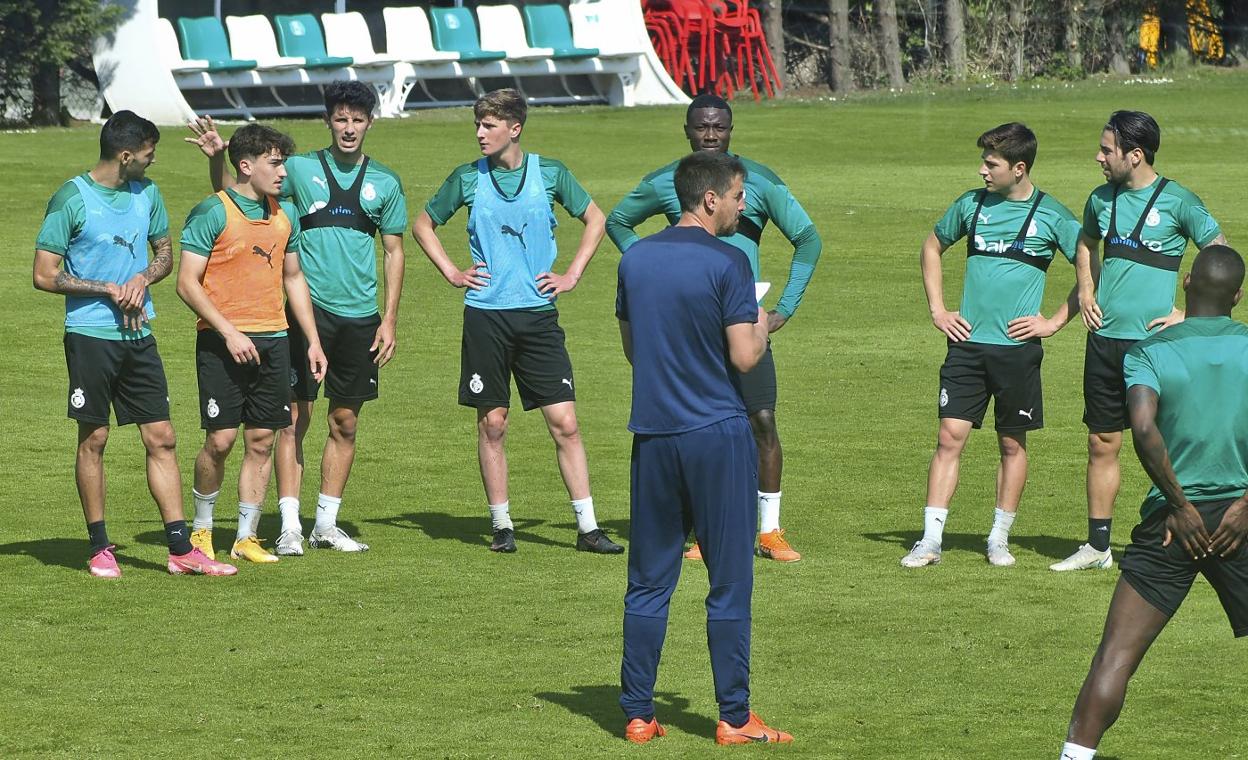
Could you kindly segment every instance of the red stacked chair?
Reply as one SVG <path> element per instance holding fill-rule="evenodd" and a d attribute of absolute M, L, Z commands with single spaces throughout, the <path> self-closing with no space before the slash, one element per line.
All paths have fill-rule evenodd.
<path fill-rule="evenodd" d="M 759 78 L 768 96 L 773 97 L 781 85 L 767 44 L 758 12 L 748 6 L 748 0 L 642 0 L 648 30 L 657 53 L 676 83 L 691 94 L 709 91 L 732 99 L 734 92 L 749 86 L 756 100 L 760 99 Z M 693 62 L 697 58 L 696 75 Z M 735 62 L 735 79 L 732 74 Z"/>

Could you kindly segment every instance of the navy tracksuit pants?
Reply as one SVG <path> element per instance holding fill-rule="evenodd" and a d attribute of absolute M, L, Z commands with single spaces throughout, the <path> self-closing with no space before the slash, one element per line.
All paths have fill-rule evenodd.
<path fill-rule="evenodd" d="M 748 721 L 751 602 L 753 579 L 753 554 L 757 514 L 757 450 L 748 420 L 744 416 L 731 418 L 691 432 L 669 435 L 634 435 L 631 466 L 631 518 L 620 703 L 628 720 L 654 716 L 653 694 L 667 623 L 670 599 L 679 578 L 685 539 L 692 528 L 701 548 L 711 587 L 706 598 L 708 644 L 720 718 L 737 727 Z"/>

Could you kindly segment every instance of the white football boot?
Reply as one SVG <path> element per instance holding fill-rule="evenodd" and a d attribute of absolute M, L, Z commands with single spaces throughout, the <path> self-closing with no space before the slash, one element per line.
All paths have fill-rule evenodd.
<path fill-rule="evenodd" d="M 368 545 L 357 541 L 348 536 L 341 528 L 335 526 L 321 533 L 315 527 L 308 538 L 309 545 L 313 548 L 328 548 L 343 552 L 362 552 L 368 550 Z"/>
<path fill-rule="evenodd" d="M 302 556 L 304 553 L 303 542 L 303 535 L 298 531 L 288 530 L 280 533 L 275 545 L 275 553 L 280 556 Z"/>
<path fill-rule="evenodd" d="M 1016 560 L 1010 551 L 1007 543 L 1001 542 L 991 542 L 987 544 L 986 556 L 988 560 L 992 565 L 1000 567 L 1006 567 L 1014 565 Z"/>
<path fill-rule="evenodd" d="M 925 539 L 919 539 L 909 553 L 900 560 L 901 567 L 914 568 L 937 564 L 941 561 L 941 544 Z"/>
<path fill-rule="evenodd" d="M 1096 549 L 1089 544 L 1085 543 L 1079 547 L 1077 551 L 1065 559 L 1050 565 L 1050 569 L 1057 572 L 1094 569 L 1110 569 L 1113 565 L 1112 551 L 1108 549 L 1103 552 Z"/>

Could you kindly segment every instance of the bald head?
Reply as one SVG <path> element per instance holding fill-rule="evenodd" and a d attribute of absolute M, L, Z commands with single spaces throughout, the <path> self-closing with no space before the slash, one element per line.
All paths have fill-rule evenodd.
<path fill-rule="evenodd" d="M 1232 307 L 1240 300 L 1245 272 L 1245 264 L 1241 256 L 1233 249 L 1226 245 L 1217 244 L 1207 246 L 1198 253 L 1190 273 L 1183 283 L 1188 296 L 1188 312 L 1196 311 L 1229 314 Z"/>

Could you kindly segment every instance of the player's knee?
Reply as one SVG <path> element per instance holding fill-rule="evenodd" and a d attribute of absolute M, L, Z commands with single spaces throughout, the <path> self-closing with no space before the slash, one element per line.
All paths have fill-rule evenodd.
<path fill-rule="evenodd" d="M 504 409 L 501 414 L 499 410 L 494 410 L 481 417 L 478 422 L 479 437 L 489 443 L 501 443 L 505 437 L 508 426 L 508 419 Z"/>
<path fill-rule="evenodd" d="M 203 450 L 208 456 L 219 462 L 224 460 L 232 450 L 237 434 L 236 429 L 210 431 L 206 436 Z"/>
<path fill-rule="evenodd" d="M 172 456 L 176 448 L 176 438 L 173 426 L 168 421 L 144 426 L 142 430 L 142 437 L 144 445 L 149 455 L 158 456 Z"/>
<path fill-rule="evenodd" d="M 999 436 L 999 449 L 1001 457 L 1006 459 L 1010 459 L 1026 455 L 1026 447 L 1022 440 L 1015 436 Z"/>
<path fill-rule="evenodd" d="M 276 436 L 273 431 L 267 431 L 259 432 L 253 431 L 253 434 L 247 435 L 246 446 L 246 452 L 248 456 L 258 459 L 266 459 L 270 456 Z"/>
<path fill-rule="evenodd" d="M 761 449 L 771 449 L 778 448 L 780 444 L 775 419 L 774 412 L 770 410 L 760 410 L 750 416 L 750 423 L 757 446 Z"/>
<path fill-rule="evenodd" d="M 329 420 L 330 435 L 337 440 L 351 442 L 355 441 L 358 423 L 358 416 L 350 409 L 339 409 L 330 415 Z"/>
<path fill-rule="evenodd" d="M 1093 459 L 1117 458 L 1122 442 L 1122 433 L 1090 433 L 1088 441 L 1089 456 Z"/>
<path fill-rule="evenodd" d="M 80 455 L 97 456 L 102 456 L 109 437 L 109 426 L 96 426 L 92 429 L 82 428 L 80 432 L 78 451 Z"/>
<path fill-rule="evenodd" d="M 958 430 L 942 425 L 938 433 L 938 440 L 937 442 L 938 454 L 949 455 L 956 455 L 960 453 L 965 444 L 967 438 L 966 434 Z"/>
<path fill-rule="evenodd" d="M 567 414 L 557 419 L 551 420 L 549 426 L 552 436 L 559 440 L 568 442 L 580 440 L 579 424 L 575 414 Z"/>

